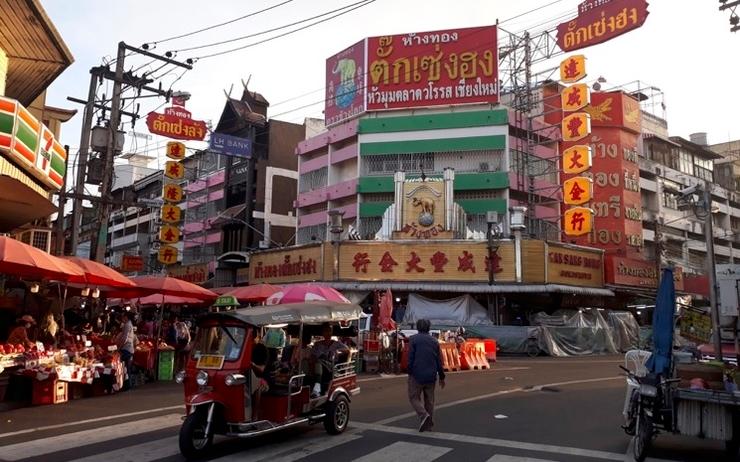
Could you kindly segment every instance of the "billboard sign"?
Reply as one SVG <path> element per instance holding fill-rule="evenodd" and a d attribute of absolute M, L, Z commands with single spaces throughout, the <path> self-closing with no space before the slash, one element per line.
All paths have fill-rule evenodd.
<path fill-rule="evenodd" d="M 648 4 L 646 0 L 609 0 L 605 1 L 588 0 L 580 4 L 578 15 L 570 21 L 560 24 L 557 28 L 557 44 L 565 52 L 569 52 L 605 42 L 630 31 L 642 27 L 648 15 Z"/>
<path fill-rule="evenodd" d="M 192 119 L 191 113 L 184 108 L 179 106 L 165 107 L 164 114 L 151 112 L 147 115 L 146 122 L 148 128 L 151 133 L 170 138 L 185 140 L 195 140 L 200 141 L 204 139 L 207 132 L 207 124 L 203 121 Z"/>
<path fill-rule="evenodd" d="M 222 155 L 244 158 L 252 158 L 252 141 L 246 138 L 242 138 L 214 132 L 211 135 L 209 142 L 209 150 Z"/>
<path fill-rule="evenodd" d="M 367 110 L 378 110 L 480 103 L 498 103 L 498 54 L 496 25 L 471 28 L 447 30 L 399 35 L 374 37 L 368 38 Z"/>
<path fill-rule="evenodd" d="M 324 115 L 327 127 L 333 125 L 363 113 L 365 109 L 366 81 L 366 38 L 360 41 L 326 60 L 326 90 Z"/>

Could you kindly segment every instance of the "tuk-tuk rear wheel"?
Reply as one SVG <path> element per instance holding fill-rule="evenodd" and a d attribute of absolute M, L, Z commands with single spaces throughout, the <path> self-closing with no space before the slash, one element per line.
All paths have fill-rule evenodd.
<path fill-rule="evenodd" d="M 346 396 L 340 395 L 333 401 L 328 403 L 326 409 L 326 415 L 324 421 L 324 426 L 328 434 L 336 435 L 345 431 L 348 425 L 350 413 L 349 406 L 349 401 Z"/>
<path fill-rule="evenodd" d="M 207 413 L 199 409 L 187 416 L 181 428 L 179 436 L 179 445 L 181 453 L 187 460 L 195 460 L 204 457 L 211 447 L 213 442 L 213 432 L 209 435 L 205 435 L 205 430 L 207 423 Z"/>

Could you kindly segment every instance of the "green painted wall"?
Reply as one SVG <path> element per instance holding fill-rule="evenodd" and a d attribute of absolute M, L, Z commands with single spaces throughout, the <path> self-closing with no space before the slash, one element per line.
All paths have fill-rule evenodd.
<path fill-rule="evenodd" d="M 428 130 L 434 130 L 473 127 L 497 125 L 508 125 L 508 114 L 507 110 L 494 110 L 423 115 L 380 118 L 372 118 L 360 119 L 358 133 L 362 134 Z"/>
<path fill-rule="evenodd" d="M 359 213 L 360 217 L 378 217 L 382 216 L 387 209 L 393 202 L 369 202 L 365 203 L 359 203 Z"/>
<path fill-rule="evenodd" d="M 504 189 L 509 187 L 509 177 L 507 172 L 490 172 L 488 173 L 478 173 L 456 174 L 454 182 L 454 190 L 475 190 L 498 189 Z M 363 177 L 359 178 L 357 190 L 358 193 L 371 193 L 394 192 L 393 176 L 382 176 L 380 177 Z M 419 175 L 410 175 L 406 178 L 417 178 Z"/>

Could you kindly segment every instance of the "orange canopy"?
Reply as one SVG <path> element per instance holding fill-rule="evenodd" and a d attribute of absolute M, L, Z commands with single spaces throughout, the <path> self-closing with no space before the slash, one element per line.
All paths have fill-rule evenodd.
<path fill-rule="evenodd" d="M 103 264 L 87 259 L 69 256 L 63 258 L 80 268 L 84 273 L 87 286 L 101 286 L 113 288 L 131 288 L 137 286 L 132 280 L 113 269 Z"/>
<path fill-rule="evenodd" d="M 55 280 L 73 283 L 85 283 L 85 274 L 83 270 L 69 261 L 53 256 L 41 250 L 11 238 L 0 236 L 0 273 L 8 274 L 26 278 Z"/>

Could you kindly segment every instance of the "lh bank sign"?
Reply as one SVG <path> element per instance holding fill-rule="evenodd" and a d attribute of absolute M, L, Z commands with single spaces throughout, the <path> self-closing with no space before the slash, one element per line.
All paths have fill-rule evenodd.
<path fill-rule="evenodd" d="M 215 132 L 211 134 L 209 145 L 209 149 L 214 152 L 224 155 L 245 158 L 252 158 L 252 141 L 249 139 L 236 137 Z"/>

